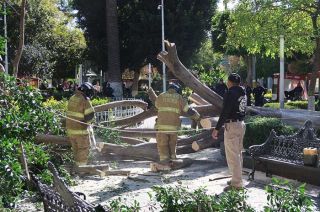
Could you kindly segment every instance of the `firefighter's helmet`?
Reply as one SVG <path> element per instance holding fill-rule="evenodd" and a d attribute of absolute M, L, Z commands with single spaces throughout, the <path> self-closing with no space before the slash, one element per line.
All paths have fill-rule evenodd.
<path fill-rule="evenodd" d="M 170 83 L 168 89 L 174 89 L 177 93 L 181 94 L 182 93 L 181 86 L 177 83 Z"/>
<path fill-rule="evenodd" d="M 80 91 L 84 93 L 86 97 L 90 98 L 92 97 L 94 93 L 93 89 L 93 85 L 91 83 L 87 82 L 86 82 L 82 84 L 79 88 Z"/>

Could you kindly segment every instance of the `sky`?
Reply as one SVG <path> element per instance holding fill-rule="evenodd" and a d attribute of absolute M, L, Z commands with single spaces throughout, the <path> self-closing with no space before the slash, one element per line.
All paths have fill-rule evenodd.
<path fill-rule="evenodd" d="M 224 10 L 223 1 L 224 0 L 219 0 L 218 5 L 218 9 L 219 11 L 223 11 Z M 234 0 L 233 2 L 228 4 L 228 8 L 230 9 L 234 8 L 235 4 L 239 1 L 238 0 Z"/>

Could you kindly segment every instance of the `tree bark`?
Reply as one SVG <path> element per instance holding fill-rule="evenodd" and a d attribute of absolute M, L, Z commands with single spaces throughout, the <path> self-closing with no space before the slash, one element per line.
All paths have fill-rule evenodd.
<path fill-rule="evenodd" d="M 185 138 L 179 139 L 178 138 L 177 146 L 181 146 L 188 145 L 192 144 L 193 142 L 199 140 L 203 138 L 207 138 L 211 137 L 212 131 L 213 130 L 206 130 L 197 135 Z"/>
<path fill-rule="evenodd" d="M 107 45 L 107 55 L 108 67 L 107 71 L 108 76 L 108 80 L 110 84 L 114 91 L 113 95 L 116 97 L 122 97 L 123 93 L 122 88 L 122 77 L 120 67 L 120 57 L 119 40 L 119 36 L 117 6 L 117 1 L 115 0 L 106 0 L 106 11 Z"/>
<path fill-rule="evenodd" d="M 246 81 L 251 88 L 253 86 L 252 81 L 253 80 L 252 77 L 253 73 L 252 66 L 253 61 L 252 60 L 252 56 L 250 55 L 246 55 L 245 57 L 244 55 L 244 59 L 247 67 L 247 76 Z"/>
<path fill-rule="evenodd" d="M 134 73 L 134 77 L 132 87 L 131 91 L 132 89 L 132 96 L 134 96 L 138 95 L 139 85 L 139 83 L 140 71 L 135 71 Z"/>
<path fill-rule="evenodd" d="M 145 102 L 140 100 L 125 100 L 121 101 L 116 101 L 108 103 L 103 105 L 95 106 L 94 108 L 95 112 L 101 112 L 106 111 L 113 108 L 118 107 L 125 106 L 123 107 L 129 106 L 133 106 L 141 108 L 144 110 L 146 110 L 148 106 L 149 105 Z"/>
<path fill-rule="evenodd" d="M 113 126 L 118 126 L 128 127 L 140 122 L 141 122 L 146 119 L 157 115 L 157 110 L 156 112 L 155 108 L 150 108 L 150 109 L 143 112 L 137 115 L 131 117 L 118 120 L 112 121 L 111 123 L 115 125 Z M 101 122 L 102 124 L 104 123 L 102 122 Z"/>
<path fill-rule="evenodd" d="M 178 57 L 176 47 L 174 43 L 170 43 L 167 41 L 165 41 L 167 52 L 166 51 L 159 53 L 157 58 L 168 66 L 170 71 L 180 80 L 187 86 L 191 88 L 194 92 L 199 93 L 200 93 L 202 98 L 212 104 L 212 107 L 216 114 L 220 114 L 222 107 L 223 102 L 221 97 L 210 89 L 210 88 L 203 84 L 194 76 L 192 74 L 181 62 Z"/>
<path fill-rule="evenodd" d="M 211 137 L 207 138 L 201 139 L 197 141 L 194 141 L 192 144 L 192 149 L 197 152 L 202 150 L 204 149 L 216 147 L 216 148 L 219 147 L 220 144 L 218 140 L 213 140 L 213 138 Z"/>
<path fill-rule="evenodd" d="M 21 4 L 20 21 L 19 31 L 20 31 L 19 45 L 15 56 L 12 63 L 13 67 L 13 76 L 16 77 L 18 76 L 19 67 L 20 61 L 22 54 L 24 45 L 25 31 L 25 20 L 26 8 L 27 0 L 22 0 Z"/>
<path fill-rule="evenodd" d="M 195 93 L 193 93 L 189 96 L 189 100 L 190 100 L 196 104 L 199 105 L 206 105 L 210 104 L 199 95 Z"/>
<path fill-rule="evenodd" d="M 149 129 L 140 128 L 136 129 L 123 129 L 126 131 L 119 131 L 120 136 L 127 137 L 145 138 L 156 138 L 156 131 L 155 133 L 154 129 Z"/>

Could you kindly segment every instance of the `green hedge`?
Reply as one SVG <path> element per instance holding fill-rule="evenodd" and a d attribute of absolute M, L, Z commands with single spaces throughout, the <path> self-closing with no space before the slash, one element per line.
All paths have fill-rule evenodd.
<path fill-rule="evenodd" d="M 280 119 L 274 118 L 261 117 L 257 116 L 251 116 L 253 117 L 248 117 L 246 120 L 246 131 L 244 139 L 244 148 L 247 148 L 253 145 L 264 143 L 268 137 L 272 129 L 274 129 L 278 135 L 288 135 L 294 133 L 294 128 L 290 126 L 286 125 L 284 125 Z"/>
<path fill-rule="evenodd" d="M 285 105 L 285 109 L 307 109 L 308 107 L 308 102 L 306 101 L 293 101 L 289 102 L 286 102 Z M 276 102 L 272 102 L 274 103 L 267 103 L 263 106 L 266 107 L 277 109 L 281 108 L 280 107 L 280 103 Z M 320 110 L 319 105 L 320 102 L 316 102 L 316 110 L 318 111 Z"/>

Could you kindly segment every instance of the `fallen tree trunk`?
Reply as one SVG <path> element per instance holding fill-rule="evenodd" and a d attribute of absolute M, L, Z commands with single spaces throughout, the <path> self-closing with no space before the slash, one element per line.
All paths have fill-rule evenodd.
<path fill-rule="evenodd" d="M 192 144 L 193 142 L 203 138 L 211 137 L 212 131 L 213 130 L 206 130 L 197 135 L 185 138 L 179 139 L 178 138 L 177 146 L 181 146 L 188 145 Z"/>
<path fill-rule="evenodd" d="M 220 113 L 222 109 L 222 97 L 217 94 L 214 92 L 208 87 L 200 82 L 181 62 L 178 57 L 176 47 L 174 43 L 170 43 L 167 41 L 165 41 L 167 51 L 164 51 L 158 54 L 157 58 L 168 66 L 170 71 L 180 80 L 187 86 L 189 87 L 195 92 L 202 95 L 201 96 L 202 98 L 212 104 L 213 109 L 215 112 L 215 114 L 220 114 Z"/>
<path fill-rule="evenodd" d="M 156 138 L 156 133 L 154 129 L 137 128 L 135 129 L 124 129 L 119 131 L 120 136 L 127 137 L 145 138 Z"/>
<path fill-rule="evenodd" d="M 209 105 L 209 103 L 200 96 L 198 94 L 194 93 L 193 93 L 189 96 L 189 100 L 190 100 L 196 104 L 199 105 Z"/>
<path fill-rule="evenodd" d="M 124 100 L 120 101 L 116 101 L 108 103 L 94 107 L 95 112 L 101 112 L 106 111 L 113 108 L 117 107 L 128 106 L 132 106 L 142 108 L 144 110 L 146 110 L 148 106 L 149 105 L 145 102 L 141 100 Z"/>
<path fill-rule="evenodd" d="M 49 135 L 41 134 L 37 134 L 35 138 L 35 143 L 40 144 L 40 143 L 47 144 L 54 144 L 58 145 L 71 146 L 71 143 L 68 138 L 63 136 Z"/>
<path fill-rule="evenodd" d="M 193 107 L 196 111 L 200 114 L 201 118 L 207 117 L 211 117 L 219 115 L 218 114 L 215 110 L 213 106 L 210 104 L 208 105 L 201 105 Z"/>

